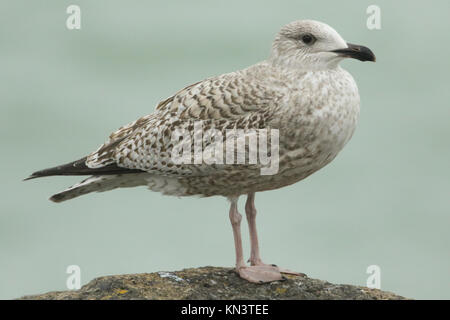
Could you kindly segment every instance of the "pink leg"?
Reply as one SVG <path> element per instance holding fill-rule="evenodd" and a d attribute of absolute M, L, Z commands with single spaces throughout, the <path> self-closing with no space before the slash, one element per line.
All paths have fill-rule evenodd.
<path fill-rule="evenodd" d="M 238 198 L 230 199 L 231 203 L 229 214 L 229 216 L 232 226 L 235 246 L 236 262 L 236 269 L 238 270 L 243 267 L 245 267 L 245 263 L 243 257 L 242 241 L 241 234 L 240 226 L 242 218 L 242 215 L 238 211 L 237 206 L 237 202 Z"/>
<path fill-rule="evenodd" d="M 230 198 L 231 204 L 229 215 L 232 226 L 235 245 L 236 257 L 236 270 L 240 277 L 250 282 L 259 283 L 269 282 L 273 281 L 282 280 L 282 277 L 279 271 L 271 267 L 263 265 L 257 266 L 246 266 L 243 257 L 242 240 L 241 235 L 240 224 L 242 219 L 242 215 L 238 211 L 237 207 L 237 203 L 238 197 Z"/>
<path fill-rule="evenodd" d="M 247 220 L 248 222 L 250 238 L 251 246 L 251 253 L 249 261 L 252 266 L 262 266 L 271 267 L 282 273 L 297 275 L 304 275 L 304 274 L 296 272 L 286 269 L 277 267 L 276 265 L 268 265 L 263 263 L 260 256 L 258 240 L 256 224 L 256 215 L 257 213 L 254 202 L 255 198 L 255 193 L 249 193 L 247 199 L 245 207 Z"/>
<path fill-rule="evenodd" d="M 249 229 L 251 248 L 251 252 L 249 261 L 253 267 L 253 265 L 259 265 L 263 264 L 260 257 L 259 247 L 259 243 L 257 234 L 256 221 L 256 215 L 257 213 L 254 202 L 255 197 L 255 193 L 250 193 L 248 195 L 245 207 L 246 215 Z"/>

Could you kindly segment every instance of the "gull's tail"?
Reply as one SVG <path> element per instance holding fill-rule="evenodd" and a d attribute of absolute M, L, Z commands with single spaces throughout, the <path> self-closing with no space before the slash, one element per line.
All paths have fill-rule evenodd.
<path fill-rule="evenodd" d="M 28 178 L 24 179 L 24 181 L 37 178 L 49 176 L 57 176 L 90 175 L 104 175 L 125 174 L 143 172 L 143 171 L 137 169 L 133 169 L 121 168 L 114 164 L 110 164 L 99 168 L 89 168 L 86 164 L 86 157 L 83 158 L 63 165 L 62 165 L 37 171 L 31 174 Z"/>
<path fill-rule="evenodd" d="M 135 174 L 119 175 L 114 175 L 92 176 L 72 186 L 65 190 L 50 197 L 50 200 L 57 203 L 72 199 L 92 192 L 102 192 L 121 187 L 132 187 L 146 185 L 147 183 L 146 179 L 147 175 L 140 173 L 133 173 Z"/>
<path fill-rule="evenodd" d="M 24 180 L 28 180 L 42 177 L 53 176 L 67 176 L 90 175 L 92 176 L 59 193 L 52 196 L 49 200 L 56 202 L 62 202 L 92 192 L 99 192 L 111 190 L 120 187 L 129 187 L 142 185 L 146 184 L 144 171 L 137 169 L 128 169 L 119 167 L 115 164 L 111 164 L 98 168 L 89 168 L 86 164 L 86 156 L 84 158 L 62 165 L 38 171 L 34 173 Z"/>

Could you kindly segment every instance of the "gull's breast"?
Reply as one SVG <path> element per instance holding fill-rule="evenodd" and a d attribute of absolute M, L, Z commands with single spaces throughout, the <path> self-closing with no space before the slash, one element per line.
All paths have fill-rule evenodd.
<path fill-rule="evenodd" d="M 285 180 L 287 176 L 295 182 L 302 179 L 321 168 L 333 160 L 353 135 L 359 115 L 359 108 L 360 100 L 356 84 L 352 76 L 343 69 L 339 68 L 334 70 L 309 73 L 303 76 L 297 89 L 285 108 L 280 125 L 280 173 Z"/>

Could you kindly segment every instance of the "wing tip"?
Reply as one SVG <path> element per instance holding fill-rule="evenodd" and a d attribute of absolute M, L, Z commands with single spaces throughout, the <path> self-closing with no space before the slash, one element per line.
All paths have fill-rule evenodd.
<path fill-rule="evenodd" d="M 65 197 L 63 193 L 57 193 L 59 194 L 55 194 L 50 197 L 49 200 L 55 203 L 59 203 L 65 200 Z"/>
<path fill-rule="evenodd" d="M 32 174 L 26 178 L 25 178 L 21 181 L 26 181 L 34 179 L 41 177 L 35 173 Z"/>

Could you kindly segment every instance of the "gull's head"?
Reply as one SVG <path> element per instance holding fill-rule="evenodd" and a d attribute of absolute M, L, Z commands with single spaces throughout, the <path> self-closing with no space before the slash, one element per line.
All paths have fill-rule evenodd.
<path fill-rule="evenodd" d="M 331 69 L 336 67 L 341 60 L 345 58 L 354 58 L 363 61 L 375 61 L 375 57 L 371 50 L 363 46 L 348 43 L 331 27 L 321 22 L 310 20 L 301 20 L 289 23 L 280 30 L 273 43 L 270 60 L 274 65 L 278 65 L 283 67 L 299 69 L 306 71 Z"/>

